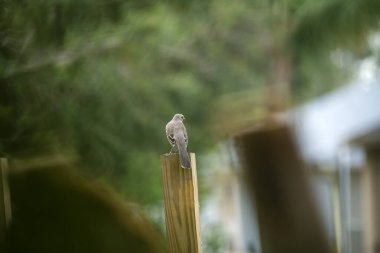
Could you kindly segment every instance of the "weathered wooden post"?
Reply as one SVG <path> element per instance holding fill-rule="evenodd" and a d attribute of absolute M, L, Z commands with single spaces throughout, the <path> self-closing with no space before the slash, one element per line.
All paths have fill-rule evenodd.
<path fill-rule="evenodd" d="M 200 223 L 199 222 L 199 209 L 198 192 L 196 166 L 195 157 L 195 153 L 190 153 L 191 165 L 191 169 L 184 169 L 179 166 L 179 156 L 176 154 L 167 154 L 161 155 L 161 164 L 163 184 L 165 211 L 165 217 L 169 249 L 169 253 L 201 253 Z"/>
<path fill-rule="evenodd" d="M 0 251 L 2 252 L 6 252 L 6 232 L 10 225 L 11 221 L 11 207 L 10 196 L 7 172 L 8 174 L 8 168 L 7 159 L 5 158 L 0 158 Z"/>
<path fill-rule="evenodd" d="M 262 252 L 271 253 L 328 253 L 332 252 L 329 244 L 317 209 L 312 197 L 311 187 L 307 175 L 297 151 L 296 145 L 290 130 L 286 125 L 279 123 L 269 123 L 267 125 L 244 133 L 235 138 L 239 148 L 241 158 L 245 168 L 247 182 L 254 196 L 253 200 L 256 202 L 262 248 Z"/>

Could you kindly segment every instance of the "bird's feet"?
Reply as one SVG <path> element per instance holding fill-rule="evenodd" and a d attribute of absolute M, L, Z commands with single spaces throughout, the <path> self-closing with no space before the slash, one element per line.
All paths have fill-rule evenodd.
<path fill-rule="evenodd" d="M 173 154 L 174 153 L 178 153 L 176 150 L 176 146 L 172 146 L 171 151 L 170 149 L 169 155 Z"/>

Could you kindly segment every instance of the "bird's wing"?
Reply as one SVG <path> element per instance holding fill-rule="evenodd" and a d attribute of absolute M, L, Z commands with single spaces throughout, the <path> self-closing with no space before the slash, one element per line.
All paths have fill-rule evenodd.
<path fill-rule="evenodd" d="M 183 130 L 184 138 L 186 146 L 187 146 L 188 142 L 188 138 L 186 128 L 183 123 Z"/>
<path fill-rule="evenodd" d="M 169 142 L 173 147 L 175 144 L 174 134 L 173 131 L 173 127 L 170 123 L 170 121 L 166 126 L 166 135 Z"/>

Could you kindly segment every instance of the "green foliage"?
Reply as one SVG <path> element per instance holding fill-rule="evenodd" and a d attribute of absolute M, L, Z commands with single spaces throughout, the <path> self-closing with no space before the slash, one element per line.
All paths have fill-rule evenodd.
<path fill-rule="evenodd" d="M 291 83 L 296 99 L 314 96 L 329 89 L 343 78 L 331 61 L 327 50 L 314 58 L 310 49 L 324 44 L 320 41 L 334 36 L 333 31 L 354 35 L 359 29 L 363 35 L 378 18 L 378 4 L 371 1 L 350 1 L 347 5 L 342 1 L 301 1 L 297 0 L 277 1 L 240 1 L 215 0 L 206 2 L 197 0 L 189 1 L 174 0 L 170 1 L 72 0 L 3 1 L 0 10 L 0 133 L 0 154 L 12 157 L 35 156 L 44 153 L 62 152 L 78 155 L 81 166 L 96 176 L 105 176 L 124 193 L 131 198 L 142 203 L 158 203 L 161 197 L 158 156 L 169 150 L 164 131 L 165 124 L 177 111 L 185 114 L 190 139 L 189 150 L 202 154 L 214 145 L 215 137 L 209 123 L 214 113 L 212 109 L 220 97 L 231 92 L 250 90 L 257 91 L 274 82 Z M 349 17 L 351 9 L 359 19 L 360 23 L 343 28 L 345 17 Z M 279 74 L 275 64 L 284 60 L 289 66 L 287 78 Z M 327 27 L 331 23 L 319 22 L 320 18 L 331 22 L 335 27 L 331 32 Z M 332 20 L 333 13 L 341 8 L 342 13 L 338 12 L 339 21 Z M 360 13 L 358 8 L 365 10 L 368 16 Z"/>
<path fill-rule="evenodd" d="M 368 33 L 379 28 L 379 24 L 380 2 L 375 0 L 362 0 L 364 1 L 351 0 L 347 1 L 343 0 L 336 0 L 321 4 L 327 1 L 321 1 L 305 4 L 305 10 L 300 13 L 299 18 L 302 22 L 295 28 L 292 43 L 300 50 L 306 50 L 311 53 L 321 51 L 318 49 L 334 48 L 338 45 L 344 45 L 354 49 L 362 48 L 367 43 Z"/>

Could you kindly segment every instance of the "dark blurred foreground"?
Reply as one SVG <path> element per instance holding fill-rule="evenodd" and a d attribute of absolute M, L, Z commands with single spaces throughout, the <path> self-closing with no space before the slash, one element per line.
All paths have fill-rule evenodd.
<path fill-rule="evenodd" d="M 1 252 L 33 252 L 37 253 L 52 252 L 71 252 L 76 253 L 95 252 L 163 252 L 162 236 L 154 229 L 144 217 L 136 205 L 126 203 L 101 183 L 92 182 L 75 173 L 72 169 L 64 165 L 57 165 L 9 172 L 9 183 L 11 195 L 12 221 L 5 234 L 5 245 L 1 245 Z"/>

